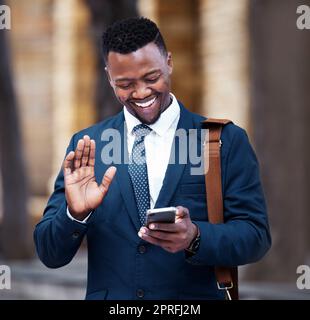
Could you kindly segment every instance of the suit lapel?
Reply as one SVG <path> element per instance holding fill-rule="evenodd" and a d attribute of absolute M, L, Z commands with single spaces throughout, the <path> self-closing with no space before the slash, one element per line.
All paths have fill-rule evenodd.
<path fill-rule="evenodd" d="M 119 131 L 121 138 L 121 154 L 122 160 L 120 164 L 115 164 L 116 168 L 117 168 L 117 172 L 115 177 L 117 181 L 127 210 L 131 220 L 137 231 L 140 229 L 140 224 L 138 215 L 138 211 L 134 194 L 134 192 L 131 181 L 128 171 L 128 159 L 127 136 L 127 131 L 125 123 L 124 116 L 123 116 L 116 122 L 115 128 Z"/>
<path fill-rule="evenodd" d="M 127 137 L 127 132 L 123 112 L 115 123 L 115 128 L 120 132 L 121 140 L 121 150 L 122 160 L 120 164 L 114 164 L 117 168 L 116 179 L 118 184 L 127 210 L 131 220 L 137 231 L 140 229 L 140 225 L 137 206 L 131 181 L 128 171 L 128 160 Z M 155 208 L 164 207 L 168 206 L 175 192 L 184 171 L 186 164 L 182 163 L 179 163 L 180 155 L 180 148 L 178 144 L 178 139 L 174 139 L 174 143 L 171 150 L 175 150 L 175 155 L 171 151 L 170 160 L 166 172 L 162 187 L 155 205 Z M 180 117 L 177 129 L 184 129 L 188 144 L 188 129 L 193 128 L 192 115 L 185 109 L 181 103 L 179 103 L 180 107 Z M 188 163 L 188 152 L 187 150 L 186 159 Z M 176 161 L 171 161 L 173 157 Z"/>
<path fill-rule="evenodd" d="M 170 154 L 170 160 L 168 165 L 162 187 L 155 205 L 155 208 L 157 208 L 169 206 L 169 203 L 173 196 L 175 192 L 181 178 L 186 165 L 183 160 L 180 164 L 179 161 L 183 157 L 180 157 L 180 152 L 179 141 L 175 135 L 174 142 Z M 188 129 L 192 128 L 193 126 L 191 114 L 186 110 L 179 101 L 180 109 L 180 118 L 178 123 L 177 130 L 184 129 L 186 137 L 186 143 L 188 143 Z M 188 162 L 188 150 L 186 156 L 186 162 Z M 181 149 L 185 147 L 181 145 Z"/>

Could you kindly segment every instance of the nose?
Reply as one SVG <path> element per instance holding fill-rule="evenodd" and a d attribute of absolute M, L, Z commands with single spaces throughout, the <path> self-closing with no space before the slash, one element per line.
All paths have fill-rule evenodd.
<path fill-rule="evenodd" d="M 133 99 L 142 100 L 148 97 L 152 94 L 152 90 L 144 83 L 137 83 L 135 87 L 133 92 L 132 93 L 132 97 Z"/>

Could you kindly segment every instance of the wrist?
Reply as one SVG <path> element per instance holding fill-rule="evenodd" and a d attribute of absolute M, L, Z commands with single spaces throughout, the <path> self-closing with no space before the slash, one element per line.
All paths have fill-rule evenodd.
<path fill-rule="evenodd" d="M 194 223 L 193 223 L 195 230 L 194 235 L 189 245 L 185 250 L 186 256 L 188 257 L 192 256 L 197 253 L 198 250 L 200 245 L 200 231 L 198 226 Z"/>
<path fill-rule="evenodd" d="M 75 219 L 79 221 L 83 221 L 92 211 L 90 211 L 79 213 L 75 212 L 68 204 L 68 210 L 71 216 Z"/>
<path fill-rule="evenodd" d="M 194 227 L 194 234 L 193 232 L 194 236 L 192 238 L 191 242 L 195 240 L 194 239 L 198 236 L 200 236 L 200 231 L 198 226 L 196 225 L 198 224 L 192 223 Z"/>

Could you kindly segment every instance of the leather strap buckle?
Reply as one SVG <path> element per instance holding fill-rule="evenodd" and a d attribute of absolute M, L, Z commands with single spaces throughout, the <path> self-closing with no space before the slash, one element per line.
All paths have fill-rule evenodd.
<path fill-rule="evenodd" d="M 217 286 L 219 290 L 225 290 L 228 300 L 232 300 L 231 296 L 229 292 L 229 290 L 233 288 L 233 283 L 231 280 L 230 283 L 221 284 L 218 282 L 217 281 Z"/>

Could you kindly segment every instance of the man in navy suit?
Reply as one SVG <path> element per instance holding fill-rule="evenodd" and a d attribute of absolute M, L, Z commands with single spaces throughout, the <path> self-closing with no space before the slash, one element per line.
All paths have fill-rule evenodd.
<path fill-rule="evenodd" d="M 88 250 L 88 278 L 86 299 L 224 299 L 223 291 L 217 289 L 214 266 L 236 266 L 254 262 L 262 258 L 271 245 L 265 202 L 259 176 L 258 163 L 244 130 L 233 124 L 225 125 L 222 134 L 221 161 L 225 224 L 214 225 L 208 222 L 205 189 L 204 173 L 197 174 L 193 172 L 192 150 L 199 150 L 203 137 L 201 132 L 203 117 L 190 112 L 170 93 L 170 77 L 173 69 L 171 53 L 167 51 L 164 41 L 156 25 L 146 18 L 133 18 L 117 22 L 108 28 L 103 36 L 103 51 L 108 78 L 117 98 L 124 106 L 123 111 L 111 118 L 75 134 L 71 139 L 61 171 L 57 178 L 54 191 L 49 200 L 42 219 L 36 227 L 34 235 L 38 256 L 47 267 L 56 268 L 66 265 L 71 261 L 86 235 Z M 160 208 L 169 206 L 178 207 L 175 223 L 153 223 L 147 227 L 143 222 L 144 208 Z M 141 166 L 132 166 L 133 155 L 140 151 L 145 158 Z M 138 141 L 136 129 L 144 128 L 147 133 Z M 178 132 L 184 133 L 182 140 Z"/>

